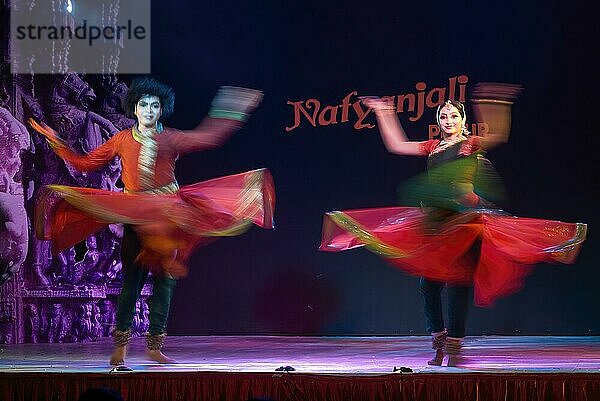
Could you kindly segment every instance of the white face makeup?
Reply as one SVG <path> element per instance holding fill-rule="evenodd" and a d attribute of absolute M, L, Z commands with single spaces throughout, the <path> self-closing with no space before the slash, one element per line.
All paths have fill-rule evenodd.
<path fill-rule="evenodd" d="M 442 130 L 446 137 L 447 137 L 459 134 L 462 132 L 463 124 L 463 119 L 458 109 L 451 105 L 444 105 L 440 111 L 439 116 L 439 123 Z"/>
<path fill-rule="evenodd" d="M 138 123 L 140 129 L 151 129 L 156 128 L 157 123 L 161 115 L 162 109 L 159 96 L 150 96 L 146 95 L 141 98 L 137 103 L 135 109 L 135 116 L 137 117 Z"/>

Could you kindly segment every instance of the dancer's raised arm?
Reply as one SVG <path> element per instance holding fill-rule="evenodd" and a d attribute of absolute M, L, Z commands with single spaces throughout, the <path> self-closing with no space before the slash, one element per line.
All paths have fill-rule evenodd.
<path fill-rule="evenodd" d="M 391 153 L 403 155 L 411 155 L 426 156 L 427 152 L 424 147 L 425 141 L 410 141 L 405 132 L 396 114 L 393 103 L 389 100 L 369 97 L 363 99 L 363 103 L 374 110 L 377 120 L 379 130 L 386 149 Z"/>
<path fill-rule="evenodd" d="M 89 153 L 84 155 L 79 154 L 70 149 L 67 144 L 63 141 L 55 130 L 43 123 L 39 123 L 32 119 L 27 120 L 32 128 L 44 136 L 55 153 L 61 158 L 80 171 L 86 172 L 98 169 L 108 164 L 117 154 L 117 143 L 120 138 L 118 135 L 113 136 L 111 139 Z"/>
<path fill-rule="evenodd" d="M 511 125 L 511 110 L 513 102 L 522 90 L 520 85 L 500 83 L 487 83 L 478 83 L 472 91 L 472 97 L 471 101 L 474 115 L 476 121 L 487 124 L 489 130 L 484 135 L 477 138 L 479 142 L 480 147 L 487 150 L 501 144 L 508 142 Z"/>
<path fill-rule="evenodd" d="M 251 113 L 261 102 L 263 95 L 261 91 L 257 90 L 238 87 L 225 86 L 220 88 L 212 102 L 208 116 L 204 118 L 198 126 L 190 130 L 179 130 L 179 135 L 173 136 L 171 143 L 178 152 L 183 153 L 210 149 L 223 145 L 231 136 L 235 132 L 240 129 Z"/>

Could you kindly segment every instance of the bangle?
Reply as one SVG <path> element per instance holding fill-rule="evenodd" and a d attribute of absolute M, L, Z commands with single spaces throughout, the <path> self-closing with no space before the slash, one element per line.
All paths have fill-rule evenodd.
<path fill-rule="evenodd" d="M 221 118 L 234 120 L 244 122 L 248 118 L 248 114 L 241 112 L 228 110 L 218 109 L 211 109 L 208 115 L 212 118 Z"/>
<path fill-rule="evenodd" d="M 391 114 L 395 113 L 396 109 L 392 106 L 387 106 L 385 107 L 380 108 L 376 108 L 373 110 L 377 113 L 387 114 Z"/>
<path fill-rule="evenodd" d="M 471 99 L 471 103 L 482 104 L 500 104 L 511 105 L 515 102 L 505 100 L 493 99 L 487 99 L 483 98 L 485 99 Z"/>

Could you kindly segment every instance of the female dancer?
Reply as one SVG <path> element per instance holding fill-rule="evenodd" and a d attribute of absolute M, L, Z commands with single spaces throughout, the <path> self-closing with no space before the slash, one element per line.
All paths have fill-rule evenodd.
<path fill-rule="evenodd" d="M 129 116 L 137 118 L 134 126 L 117 133 L 108 141 L 86 155 L 80 155 L 70 150 L 52 128 L 30 120 L 32 127 L 45 136 L 56 153 L 74 167 L 82 171 L 91 171 L 106 165 L 116 156 L 120 156 L 125 193 L 55 185 L 47 187 L 40 197 L 37 209 L 36 232 L 41 239 L 52 240 L 53 251 L 57 252 L 70 247 L 107 224 L 125 223 L 122 244 L 123 286 L 118 300 L 115 330 L 113 334 L 115 345 L 110 361 L 112 365 L 124 364 L 136 303 L 150 269 L 153 274 L 153 295 L 148 299 L 150 327 L 147 342 L 149 360 L 161 363 L 173 363 L 161 350 L 166 334 L 166 325 L 176 279 L 186 275 L 188 259 L 195 248 L 213 237 L 239 235 L 253 223 L 266 228 L 273 228 L 274 189 L 270 173 L 263 169 L 211 180 L 179 188 L 174 173 L 175 162 L 180 154 L 212 148 L 220 145 L 241 126 L 263 97 L 260 91 L 225 86 L 219 90 L 208 116 L 194 130 L 182 131 L 162 126 L 159 120 L 173 112 L 174 94 L 170 87 L 151 78 L 134 79 L 122 106 Z"/>
<path fill-rule="evenodd" d="M 484 151 L 507 140 L 510 126 L 510 110 L 516 89 L 508 85 L 489 85 L 479 88 L 478 94 L 496 97 L 473 100 L 476 115 L 489 124 L 490 132 L 484 137 L 471 136 L 466 127 L 465 105 L 451 99 L 438 107 L 436 118 L 442 134 L 441 140 L 409 141 L 389 101 L 374 98 L 364 99 L 365 104 L 375 111 L 382 139 L 388 151 L 394 154 L 428 156 L 428 174 L 408 182 L 409 197 L 421 202 L 421 207 L 403 207 L 356 210 L 327 213 L 324 222 L 321 250 L 336 252 L 362 246 L 385 257 L 392 264 L 411 274 L 421 276 L 420 289 L 424 299 L 424 312 L 435 355 L 428 363 L 440 366 L 446 352 L 449 366 L 456 366 L 461 363 L 460 353 L 464 336 L 470 286 L 474 285 L 476 305 L 489 305 L 497 298 L 518 290 L 527 271 L 525 266 L 543 261 L 573 262 L 586 233 L 586 225 L 508 216 L 480 195 L 493 193 L 496 180 L 491 167 L 483 155 Z M 445 286 L 448 294 L 447 326 L 442 313 L 441 292 Z"/>

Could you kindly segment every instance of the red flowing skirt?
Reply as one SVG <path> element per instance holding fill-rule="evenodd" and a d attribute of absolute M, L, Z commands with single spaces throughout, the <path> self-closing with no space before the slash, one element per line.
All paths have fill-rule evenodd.
<path fill-rule="evenodd" d="M 490 306 L 498 298 L 513 293 L 521 288 L 530 265 L 541 262 L 574 263 L 586 234 L 587 228 L 586 224 L 516 217 L 492 211 L 477 210 L 451 214 L 433 228 L 427 211 L 414 207 L 391 207 L 330 212 L 325 215 L 320 250 L 338 252 L 363 246 L 385 258 L 390 264 L 409 274 L 443 282 L 458 283 L 473 283 L 475 303 L 481 306 Z"/>
<path fill-rule="evenodd" d="M 36 210 L 36 234 L 40 239 L 52 241 L 52 251 L 57 253 L 72 246 L 108 224 L 121 223 L 132 225 L 143 246 L 137 261 L 146 265 L 156 273 L 168 273 L 176 277 L 186 276 L 188 259 L 197 247 L 218 237 L 239 235 L 244 232 L 253 224 L 266 228 L 273 228 L 273 216 L 275 197 L 273 181 L 269 170 L 262 169 L 218 178 L 182 187 L 174 194 L 124 193 L 95 189 L 54 185 L 48 186 L 40 193 Z"/>

